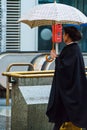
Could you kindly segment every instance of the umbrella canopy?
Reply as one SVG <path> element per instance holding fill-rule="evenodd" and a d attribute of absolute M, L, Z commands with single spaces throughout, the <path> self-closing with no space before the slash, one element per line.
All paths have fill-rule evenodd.
<path fill-rule="evenodd" d="M 22 22 L 28 25 L 32 28 L 38 26 L 46 25 L 61 24 L 78 24 L 87 23 L 87 17 L 79 10 L 71 6 L 63 4 L 55 3 L 49 3 L 51 4 L 46 4 L 38 5 L 34 7 L 30 10 L 28 14 L 25 15 L 18 20 L 18 22 Z"/>

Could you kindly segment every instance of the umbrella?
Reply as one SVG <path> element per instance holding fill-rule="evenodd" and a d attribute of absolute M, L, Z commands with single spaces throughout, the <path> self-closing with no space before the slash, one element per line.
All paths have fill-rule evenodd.
<path fill-rule="evenodd" d="M 44 4 L 38 5 L 33 7 L 29 12 L 29 13 L 25 15 L 18 20 L 20 22 L 22 22 L 28 25 L 32 28 L 38 26 L 46 25 L 61 24 L 76 24 L 87 23 L 87 17 L 79 10 L 74 7 L 64 4 L 60 4 L 55 2 L 56 3 Z"/>
<path fill-rule="evenodd" d="M 18 21 L 18 22 L 22 22 L 28 25 L 32 28 L 38 26 L 47 25 L 62 24 L 83 24 L 87 23 L 87 17 L 79 10 L 74 7 L 64 4 L 57 3 L 55 2 L 56 3 L 44 4 L 38 5 L 33 7 L 29 12 L 29 13 L 21 17 Z M 53 46 L 52 50 L 54 48 Z"/>

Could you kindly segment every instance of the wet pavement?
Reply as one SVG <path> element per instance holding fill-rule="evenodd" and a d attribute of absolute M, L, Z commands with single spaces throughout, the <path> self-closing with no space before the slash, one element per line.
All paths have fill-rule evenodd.
<path fill-rule="evenodd" d="M 6 104 L 6 100 L 1 98 L 0 101 L 0 130 L 11 130 L 11 102 L 10 100 L 10 105 L 8 106 L 4 105 Z"/>
<path fill-rule="evenodd" d="M 10 105 L 8 106 L 6 106 L 6 99 L 2 99 L 1 97 L 0 102 L 0 130 L 11 130 L 11 99 L 10 101 Z M 83 129 L 81 130 L 85 130 L 87 129 Z"/>

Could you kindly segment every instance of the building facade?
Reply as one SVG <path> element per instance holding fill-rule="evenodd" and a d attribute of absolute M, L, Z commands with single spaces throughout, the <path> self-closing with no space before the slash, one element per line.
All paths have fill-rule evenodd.
<path fill-rule="evenodd" d="M 51 49 L 52 45 L 52 31 L 51 26 L 45 26 L 37 27 L 32 29 L 27 25 L 26 25 L 23 23 L 19 23 L 17 22 L 20 17 L 25 14 L 34 6 L 38 4 L 52 3 L 55 1 L 53 0 L 0 0 L 0 53 L 5 52 L 25 51 L 48 51 Z M 57 3 L 61 3 L 65 4 L 70 5 L 79 9 L 80 10 L 87 16 L 87 0 L 56 0 Z M 80 41 L 79 45 L 82 51 L 82 52 L 87 53 L 87 26 L 85 25 L 78 28 L 82 31 L 83 35 L 83 39 Z M 59 48 L 61 51 L 61 49 L 64 45 L 64 43 L 60 43 L 62 44 L 59 44 Z"/>

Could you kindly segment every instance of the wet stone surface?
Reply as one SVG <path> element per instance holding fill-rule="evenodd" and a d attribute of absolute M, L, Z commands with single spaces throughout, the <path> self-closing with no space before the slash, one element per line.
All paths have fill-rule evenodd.
<path fill-rule="evenodd" d="M 0 101 L 0 130 L 11 130 L 11 104 L 10 106 L 6 106 L 5 104 L 6 100 L 1 98 Z"/>
<path fill-rule="evenodd" d="M 11 117 L 3 116 L 0 115 L 0 130 L 11 130 Z"/>

